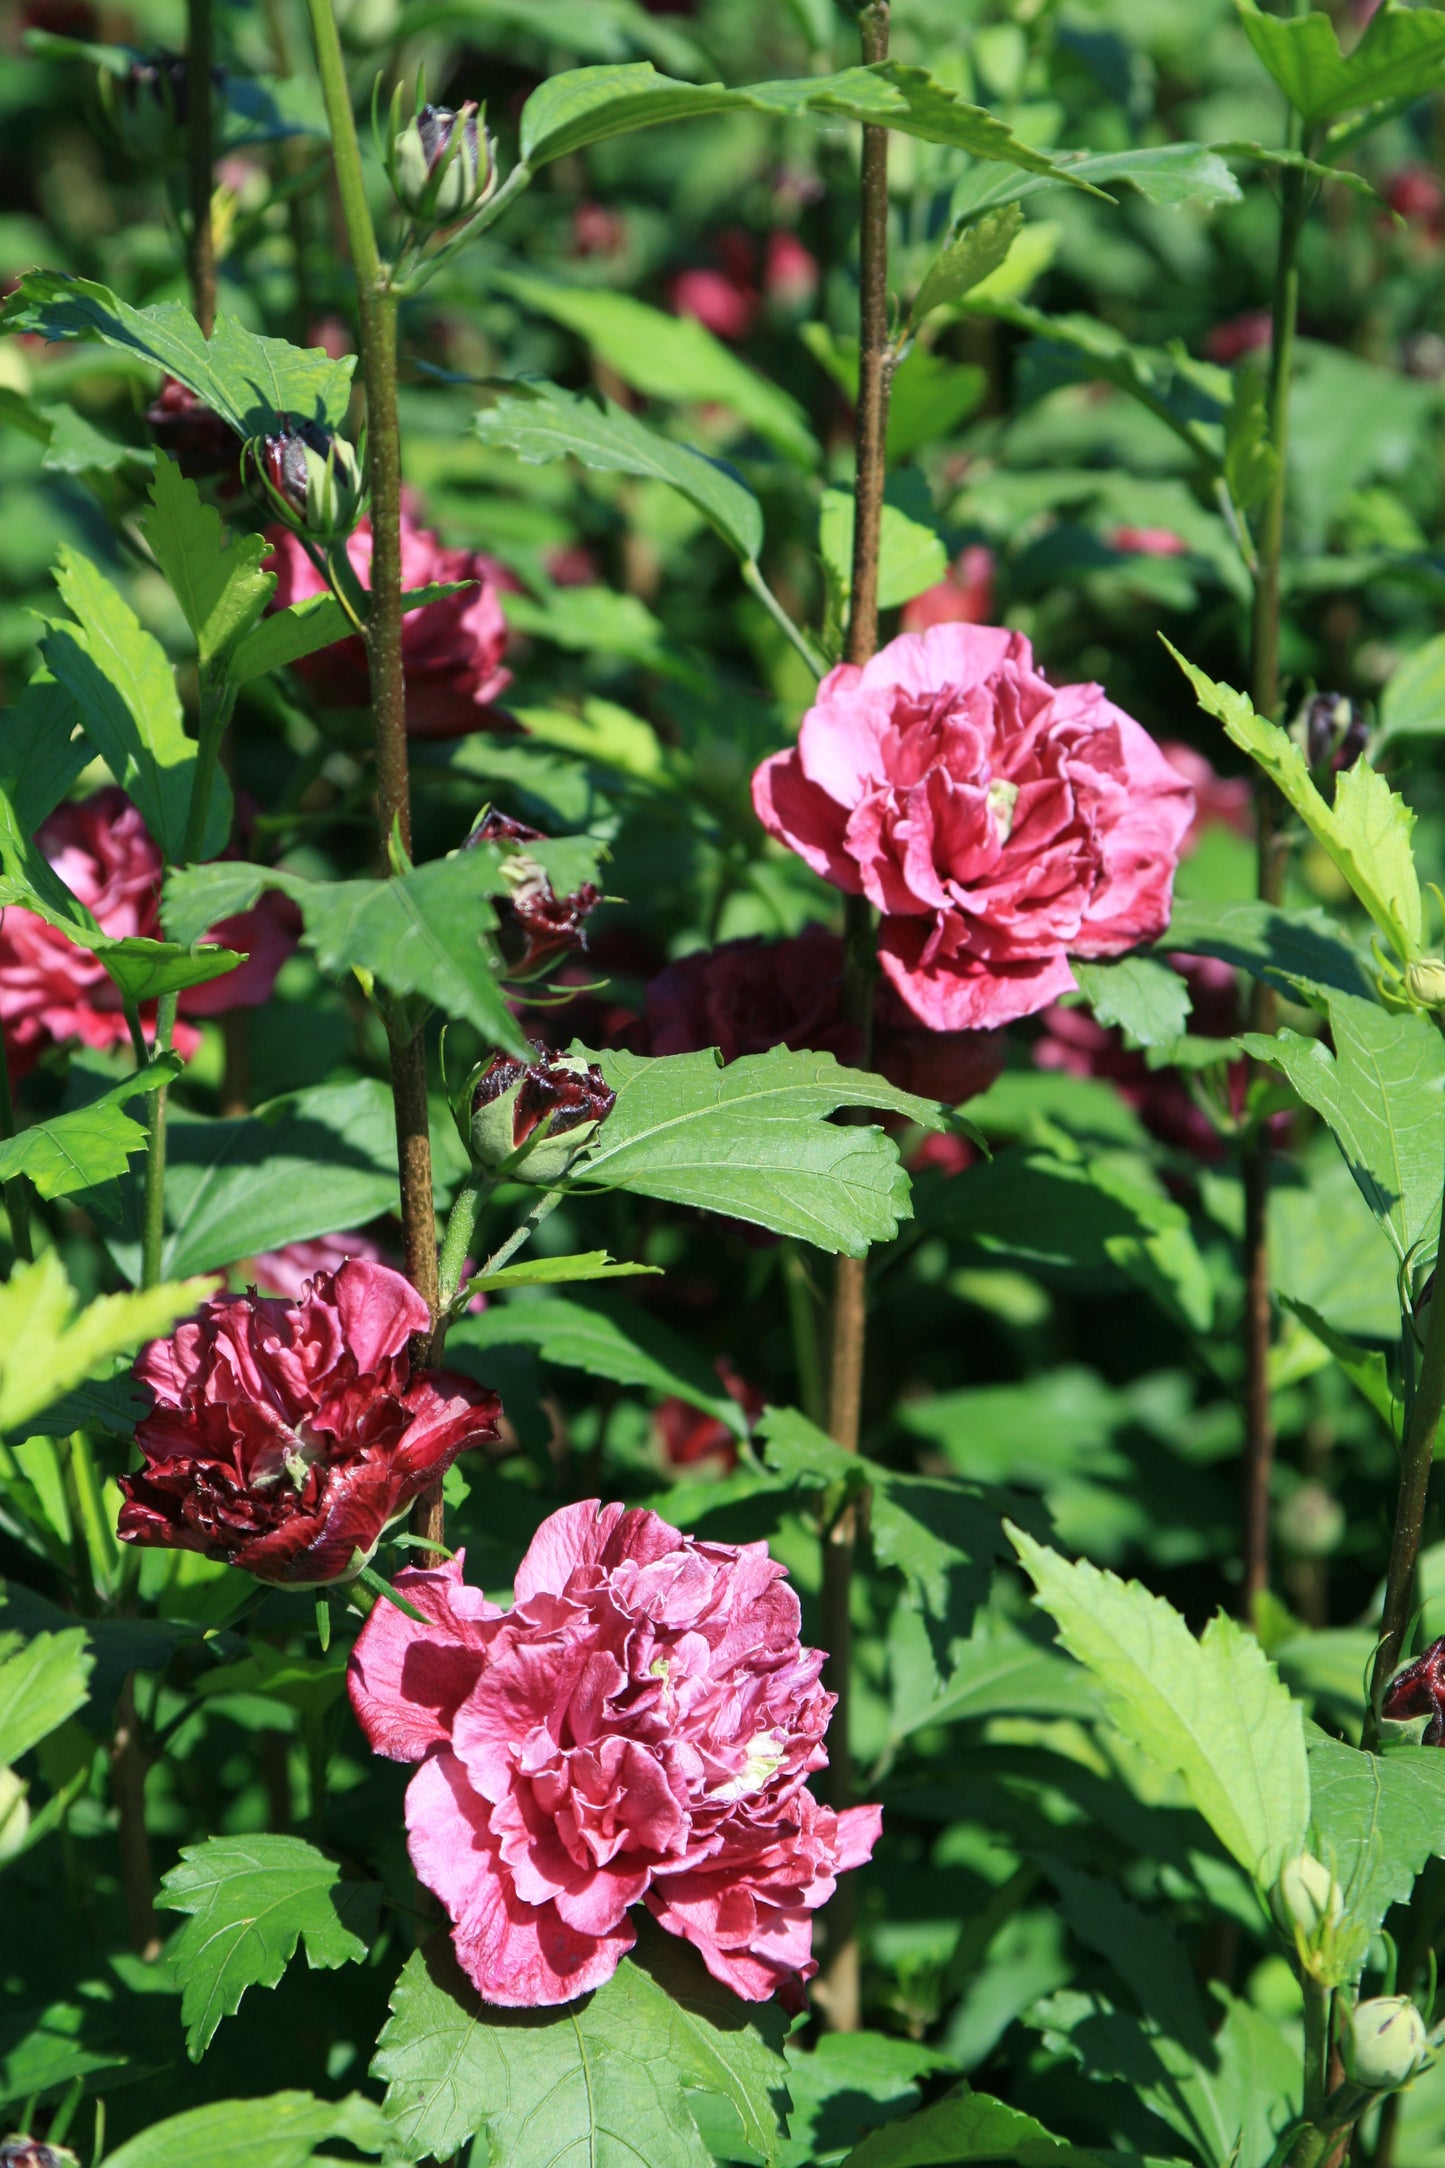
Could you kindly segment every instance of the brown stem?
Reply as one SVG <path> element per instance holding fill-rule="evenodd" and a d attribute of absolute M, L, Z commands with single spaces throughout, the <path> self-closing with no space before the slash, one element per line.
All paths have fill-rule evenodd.
<path fill-rule="evenodd" d="M 878 624 L 878 561 L 886 461 L 886 432 L 890 369 L 888 325 L 888 131 L 864 128 L 860 177 L 860 325 L 854 525 L 850 611 L 845 646 L 848 661 L 862 665 L 876 652 Z M 851 1594 L 861 1512 L 866 1512 L 866 1494 L 844 1507 L 824 1530 L 821 1605 L 824 1643 L 829 1652 L 824 1678 L 838 1698 L 830 1726 L 827 1798 L 836 1809 L 843 1810 L 854 1800 L 851 1724 L 852 1621 Z M 866 1345 L 867 1309 L 866 1259 L 837 1257 L 831 1315 L 828 1426 L 833 1440 L 847 1452 L 858 1452 Z M 819 2003 L 832 2030 L 857 2031 L 861 2014 L 856 1892 L 852 1876 L 844 1876 L 827 1910 L 828 1951 L 819 1980 Z M 844 1008 L 846 1019 L 862 1033 L 864 1066 L 870 1059 L 876 954 L 871 909 L 865 897 L 849 897 L 846 904 Z M 861 51 L 864 64 L 887 59 L 889 35 L 889 0 L 872 0 L 859 13 Z"/>
<path fill-rule="evenodd" d="M 188 238 L 188 270 L 194 312 L 204 336 L 211 337 L 216 311 L 216 270 L 211 209 L 214 158 L 212 89 L 215 54 L 212 0 L 187 0 L 187 154 L 190 227 Z"/>
<path fill-rule="evenodd" d="M 132 1948 L 148 1963 L 160 1954 L 161 1938 L 153 1903 L 155 1886 L 145 1814 L 146 1755 L 139 1731 L 135 1699 L 135 1674 L 127 1673 L 121 1689 L 110 1748 L 111 1785 L 117 1813 L 120 1867 Z"/>

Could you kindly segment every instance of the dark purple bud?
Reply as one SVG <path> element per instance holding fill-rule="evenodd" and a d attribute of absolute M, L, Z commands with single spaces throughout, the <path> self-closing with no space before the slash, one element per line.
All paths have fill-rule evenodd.
<path fill-rule="evenodd" d="M 1360 705 L 1342 694 L 1320 693 L 1308 700 L 1297 719 L 1295 736 L 1302 743 L 1309 768 L 1318 775 L 1337 774 L 1351 767 L 1368 750 L 1370 735 L 1368 720 Z"/>
<path fill-rule="evenodd" d="M 475 1082 L 472 1094 L 470 1135 L 473 1158 L 479 1166 L 493 1173 L 503 1168 L 520 1179 L 544 1183 L 558 1179 L 594 1135 L 615 1104 L 615 1096 L 598 1067 L 579 1056 L 553 1056 L 542 1044 L 532 1041 L 535 1060 L 527 1063 L 499 1054 Z M 508 1162 L 526 1146 L 524 1155 L 513 1168 Z"/>
<path fill-rule="evenodd" d="M 283 416 L 284 426 L 280 431 L 255 438 L 245 447 L 245 462 L 267 498 L 289 524 L 319 544 L 344 539 L 354 526 L 365 502 L 365 489 L 354 447 L 318 423 Z"/>
<path fill-rule="evenodd" d="M 51 2146 L 37 2139 L 13 2133 L 0 2142 L 0 2168 L 78 2168 L 77 2156 L 67 2148 Z"/>
<path fill-rule="evenodd" d="M 1422 1745 L 1439 1746 L 1445 1742 L 1445 1636 L 1434 1642 L 1420 1657 L 1400 1671 L 1389 1684 L 1381 1705 L 1381 1715 L 1392 1720 L 1405 1721 L 1424 1715 L 1430 1718 L 1422 1735 Z"/>
<path fill-rule="evenodd" d="M 393 140 L 390 163 L 393 188 L 402 207 L 417 218 L 439 225 L 454 223 L 486 200 L 495 181 L 491 138 L 479 120 L 480 109 L 475 101 L 466 101 L 460 110 L 427 103 Z"/>
<path fill-rule="evenodd" d="M 115 134 L 132 155 L 147 162 L 161 162 L 179 155 L 188 113 L 188 65 L 184 56 L 165 49 L 134 57 L 124 75 L 116 76 L 107 68 L 99 76 L 100 99 Z M 214 71 L 213 80 L 218 86 L 224 82 L 223 70 Z"/>
<path fill-rule="evenodd" d="M 561 955 L 586 950 L 585 918 L 601 899 L 599 890 L 590 881 L 571 892 L 558 897 L 545 870 L 524 848 L 525 844 L 548 841 L 544 833 L 491 809 L 466 838 L 466 848 L 485 843 L 518 846 L 506 854 L 503 872 L 509 883 L 508 894 L 496 899 L 497 940 L 507 978 L 530 980 Z"/>

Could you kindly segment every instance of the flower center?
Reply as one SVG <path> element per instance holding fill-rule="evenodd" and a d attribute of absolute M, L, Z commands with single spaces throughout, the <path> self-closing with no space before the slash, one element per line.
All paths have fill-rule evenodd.
<path fill-rule="evenodd" d="M 1016 803 L 1019 793 L 1019 785 L 999 778 L 990 784 L 987 793 L 987 802 L 993 814 L 1000 843 L 1008 843 L 1012 830 Z"/>

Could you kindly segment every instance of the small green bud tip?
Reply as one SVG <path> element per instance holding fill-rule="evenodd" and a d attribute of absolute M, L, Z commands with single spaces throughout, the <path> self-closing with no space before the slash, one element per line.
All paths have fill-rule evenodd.
<path fill-rule="evenodd" d="M 1423 958 L 1407 965 L 1404 974 L 1404 985 L 1407 996 L 1414 1005 L 1424 1008 L 1439 1009 L 1445 1006 L 1445 961 L 1434 958 Z"/>
<path fill-rule="evenodd" d="M 388 164 L 393 188 L 401 207 L 419 221 L 438 226 L 452 225 L 485 202 L 494 189 L 496 178 L 492 139 L 479 119 L 479 106 L 469 100 L 459 109 L 426 104 L 393 140 Z"/>
<path fill-rule="evenodd" d="M 1312 1854 L 1305 1852 L 1288 1861 L 1281 1871 L 1274 1900 L 1276 1916 L 1283 1927 L 1296 1931 L 1308 1941 L 1317 1937 L 1322 1930 L 1336 1924 L 1343 1915 L 1343 1896 L 1338 1883 L 1329 1868 Z"/>
<path fill-rule="evenodd" d="M 1373 2091 L 1389 2091 L 1405 2087 L 1434 2060 L 1424 2021 L 1412 2001 L 1403 1996 L 1369 1998 L 1356 2007 L 1342 2041 L 1346 2073 L 1356 2084 Z"/>

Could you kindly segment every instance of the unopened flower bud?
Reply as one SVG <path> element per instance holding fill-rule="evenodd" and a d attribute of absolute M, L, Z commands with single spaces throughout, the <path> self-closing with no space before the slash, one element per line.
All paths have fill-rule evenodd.
<path fill-rule="evenodd" d="M 592 1140 L 616 1101 L 599 1068 L 579 1056 L 553 1056 L 543 1045 L 533 1041 L 534 1062 L 526 1063 L 499 1054 L 472 1085 L 469 1142 L 474 1164 L 489 1172 L 505 1171 L 519 1180 L 542 1184 L 557 1181 Z"/>
<path fill-rule="evenodd" d="M 1337 774 L 1351 767 L 1368 750 L 1371 734 L 1366 714 L 1359 704 L 1344 695 L 1326 692 L 1311 697 L 1300 710 L 1291 732 L 1305 754 L 1308 765 L 1317 776 Z"/>
<path fill-rule="evenodd" d="M 1393 1721 L 1406 1722 L 1421 1716 L 1429 1718 L 1421 1739 L 1422 1745 L 1439 1746 L 1445 1742 L 1445 1636 L 1434 1642 L 1420 1657 L 1397 1673 L 1387 1688 L 1381 1704 L 1381 1715 Z"/>
<path fill-rule="evenodd" d="M 16 1856 L 24 1848 L 29 1831 L 30 1821 L 26 1784 L 13 1769 L 3 1768 L 0 1772 L 0 1863 Z"/>
<path fill-rule="evenodd" d="M 475 101 L 467 101 L 458 111 L 442 105 L 424 104 L 410 123 L 393 139 L 389 164 L 392 184 L 401 207 L 418 219 L 436 225 L 453 224 L 487 200 L 496 183 L 493 146 Z"/>
<path fill-rule="evenodd" d="M 1422 958 L 1407 964 L 1404 973 L 1404 984 L 1407 997 L 1416 1006 L 1427 1008 L 1445 1008 L 1445 961 L 1435 958 Z"/>
<path fill-rule="evenodd" d="M 467 837 L 465 848 L 487 843 L 508 847 L 502 870 L 509 883 L 508 893 L 493 900 L 498 920 L 496 936 L 506 977 L 515 980 L 534 978 L 562 954 L 586 950 L 585 918 L 601 899 L 599 890 L 590 881 L 559 897 L 544 869 L 525 849 L 525 844 L 546 841 L 544 833 L 490 809 Z"/>
<path fill-rule="evenodd" d="M 1433 2061 L 1425 2024 L 1413 2002 L 1406 1996 L 1374 1997 L 1357 2005 L 1343 2039 L 1342 2047 L 1346 2073 L 1356 2084 L 1375 2091 L 1395 2090 L 1407 2085 Z"/>
<path fill-rule="evenodd" d="M 282 431 L 250 440 L 243 455 L 247 472 L 287 524 L 321 545 L 345 539 L 355 525 L 365 503 L 365 489 L 357 455 L 350 443 L 318 424 L 286 417 Z"/>
<path fill-rule="evenodd" d="M 1330 1869 L 1312 1854 L 1305 1852 L 1288 1861 L 1281 1871 L 1274 1899 L 1274 1909 L 1281 1926 L 1298 1933 L 1308 1942 L 1343 1917 L 1343 1897 L 1339 1884 Z"/>
<path fill-rule="evenodd" d="M 12 2134 L 0 2141 L 0 2168 L 79 2168 L 78 2159 L 74 2152 L 64 2146 L 52 2146 L 38 2139 L 18 2134 Z"/>
<path fill-rule="evenodd" d="M 135 57 L 123 76 L 102 68 L 97 80 L 102 108 L 116 138 L 134 158 L 148 164 L 160 164 L 180 155 L 187 113 L 187 64 L 183 56 L 167 51 Z"/>

